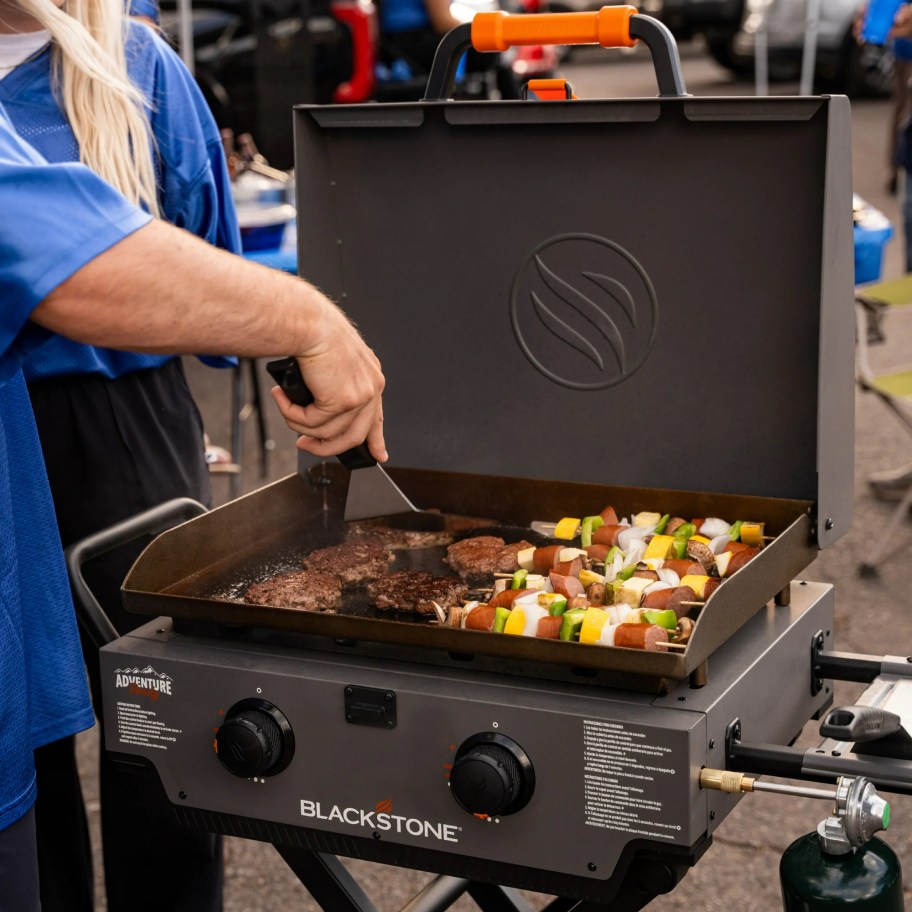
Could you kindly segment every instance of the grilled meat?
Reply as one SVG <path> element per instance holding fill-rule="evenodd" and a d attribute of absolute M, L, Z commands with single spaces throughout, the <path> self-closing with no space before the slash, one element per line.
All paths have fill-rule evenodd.
<path fill-rule="evenodd" d="M 244 596 L 245 602 L 282 608 L 289 608 L 308 611 L 333 611 L 341 605 L 342 593 L 342 585 L 337 577 L 329 573 L 313 570 L 307 570 L 279 575 L 250 586 Z"/>
<path fill-rule="evenodd" d="M 424 571 L 400 571 L 384 576 L 367 586 L 367 594 L 377 609 L 385 610 L 413 611 L 422 614 L 436 614 L 432 601 L 444 608 L 460 604 L 467 591 L 467 585 L 456 577 L 436 577 Z"/>
<path fill-rule="evenodd" d="M 303 561 L 304 570 L 321 571 L 332 574 L 345 586 L 353 587 L 363 585 L 385 574 L 395 557 L 381 542 L 374 538 L 357 538 L 338 545 L 317 550 L 306 556 Z"/>
<path fill-rule="evenodd" d="M 446 562 L 464 579 L 472 585 L 482 585 L 490 582 L 491 573 L 511 573 L 519 569 L 517 555 L 519 551 L 534 547 L 530 542 L 522 541 L 507 545 L 502 538 L 495 536 L 477 536 L 453 543 L 447 549 Z"/>
<path fill-rule="evenodd" d="M 365 537 L 376 539 L 388 548 L 398 550 L 428 548 L 449 544 L 453 538 L 453 533 L 449 531 L 410 531 L 391 528 L 383 524 L 382 520 L 372 519 L 352 521 L 347 524 L 349 540 Z"/>

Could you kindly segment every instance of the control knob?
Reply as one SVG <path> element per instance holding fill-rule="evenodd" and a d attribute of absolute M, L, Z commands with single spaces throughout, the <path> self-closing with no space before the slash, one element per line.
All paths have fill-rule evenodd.
<path fill-rule="evenodd" d="M 528 757 L 520 746 L 511 739 L 496 733 L 481 733 L 466 740 L 457 751 L 449 779 L 450 787 L 455 799 L 463 809 L 475 815 L 500 816 L 515 813 L 528 803 L 534 789 L 534 770 Z"/>
<path fill-rule="evenodd" d="M 215 747 L 219 761 L 231 774 L 244 778 L 275 775 L 287 767 L 294 753 L 294 736 L 287 718 L 277 707 L 267 701 L 256 699 L 248 699 L 235 704 L 226 712 L 224 721 L 217 731 L 215 739 Z"/>

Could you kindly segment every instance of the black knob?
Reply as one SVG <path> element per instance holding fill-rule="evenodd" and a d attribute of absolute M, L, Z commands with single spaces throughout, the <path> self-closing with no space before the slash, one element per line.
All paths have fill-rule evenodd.
<path fill-rule="evenodd" d="M 534 774 L 528 758 L 518 744 L 503 736 L 490 733 L 475 736 L 464 742 L 457 753 L 450 776 L 450 786 L 457 803 L 471 814 L 494 816 L 514 813 L 528 802 L 534 786 Z"/>
<path fill-rule="evenodd" d="M 245 778 L 274 775 L 284 769 L 290 761 L 294 748 L 294 740 L 291 728 L 285 716 L 273 705 L 263 700 L 244 700 L 230 708 L 226 714 L 225 720 L 216 733 L 215 744 L 218 759 L 227 770 L 237 776 Z"/>

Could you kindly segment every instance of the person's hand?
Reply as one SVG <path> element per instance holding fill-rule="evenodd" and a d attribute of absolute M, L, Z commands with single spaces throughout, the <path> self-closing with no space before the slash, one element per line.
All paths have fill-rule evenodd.
<path fill-rule="evenodd" d="M 868 4 L 866 3 L 859 8 L 852 25 L 852 34 L 856 42 L 860 44 L 864 43 L 862 37 L 863 28 Z"/>
<path fill-rule="evenodd" d="M 382 393 L 385 383 L 379 361 L 344 314 L 327 301 L 324 330 L 319 334 L 322 341 L 297 358 L 303 376 L 316 401 L 305 408 L 292 404 L 279 386 L 272 389 L 272 394 L 288 426 L 301 435 L 297 448 L 321 457 L 333 456 L 366 442 L 373 456 L 380 463 L 388 459 L 383 433 Z"/>
<path fill-rule="evenodd" d="M 912 37 L 912 5 L 906 3 L 898 11 L 894 19 L 894 23 L 888 35 L 889 39 Z"/>

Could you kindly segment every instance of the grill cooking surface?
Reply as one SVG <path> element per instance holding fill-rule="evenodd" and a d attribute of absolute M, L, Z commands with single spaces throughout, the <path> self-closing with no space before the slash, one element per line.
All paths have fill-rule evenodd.
<path fill-rule="evenodd" d="M 458 537 L 490 532 L 510 542 L 524 538 L 538 545 L 543 539 L 528 528 L 533 520 L 551 520 L 567 515 L 587 515 L 611 503 L 623 515 L 656 508 L 675 514 L 736 517 L 763 521 L 776 540 L 707 600 L 686 649 L 677 653 L 651 652 L 446 628 L 413 614 L 379 612 L 369 605 L 363 589 L 348 594 L 339 613 L 310 612 L 247 604 L 241 600 L 248 585 L 273 575 L 299 569 L 303 554 L 344 540 L 346 528 L 342 520 L 348 475 L 339 465 L 325 465 L 318 480 L 294 475 L 162 534 L 141 555 L 125 581 L 123 595 L 126 608 L 137 613 L 225 625 L 234 628 L 262 628 L 347 640 L 375 642 L 601 670 L 618 673 L 613 686 L 642 688 L 642 680 L 631 682 L 631 676 L 647 677 L 654 682 L 686 677 L 810 563 L 816 553 L 809 502 L 716 494 L 625 488 L 415 470 L 391 470 L 394 479 L 418 506 L 439 508 Z M 453 575 L 442 561 L 446 547 L 397 552 L 393 569 L 419 569 Z M 479 525 L 478 516 L 491 515 L 490 525 Z"/>

